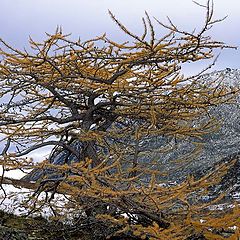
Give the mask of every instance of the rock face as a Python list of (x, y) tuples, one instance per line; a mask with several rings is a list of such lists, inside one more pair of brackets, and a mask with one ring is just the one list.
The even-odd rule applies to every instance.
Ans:
[[(215, 193), (228, 192), (228, 196), (237, 200), (240, 200), (240, 97), (238, 97), (235, 102), (217, 106), (210, 109), (210, 113), (219, 123), (219, 128), (217, 131), (206, 134), (200, 142), (202, 143), (202, 148), (198, 156), (192, 161), (184, 165), (184, 161), (178, 170), (172, 174), (169, 174), (169, 180), (176, 180), (176, 181), (189, 174), (193, 174), (197, 177), (199, 177), (214, 169), (214, 166), (222, 162), (229, 164), (234, 160), (237, 162), (231, 167), (221, 181), (219, 185), (214, 188), (213, 192)], [(240, 70), (236, 70), (226, 69), (227, 70), (210, 73), (204, 76), (205, 80), (215, 80), (230, 87), (240, 87)], [(171, 152), (172, 155), (166, 159), (166, 163), (168, 163), (178, 155), (179, 157), (183, 153), (190, 152), (193, 146), (189, 143), (185, 141), (180, 141), (177, 145), (178, 150)], [(173, 166), (169, 163), (169, 169)]]
[[(54, 149), (52, 152), (51, 156), (49, 158), (49, 162), (52, 164), (58, 165), (62, 165), (66, 163), (71, 164), (69, 163), (77, 162), (77, 159), (75, 155), (71, 154), (68, 150), (64, 150)], [(36, 169), (38, 170), (34, 170), (22, 178), (22, 180), (31, 181), (36, 181), (39, 179), (40, 179), (46, 175), (51, 175), (51, 177), (57, 177), (55, 176), (57, 175), (54, 176), (54, 172), (51, 170), (40, 170)], [(75, 141), (72, 142), (70, 146), (78, 152), (80, 152), (82, 147), (82, 146), (81, 142), (75, 140)]]
[[(168, 181), (181, 181), (189, 174), (196, 172), (203, 174), (209, 170), (214, 164), (239, 152), (240, 140), (240, 96), (235, 103), (222, 104), (211, 108), (210, 112), (213, 117), (217, 119), (220, 124), (219, 130), (205, 135), (201, 141), (197, 140), (200, 147), (201, 145), (200, 153), (190, 161), (187, 160), (189, 156), (195, 147), (194, 143), (184, 140), (178, 140), (161, 136), (149, 139), (146, 139), (140, 143), (140, 151), (144, 154), (141, 154), (139, 159), (140, 163), (150, 162), (154, 160), (157, 162), (157, 167), (158, 169), (167, 173), (165, 180)], [(213, 72), (209, 74), (204, 75), (201, 80), (203, 82), (214, 81), (216, 85), (219, 84), (224, 84), (230, 88), (233, 87), (240, 86), (240, 70), (232, 70), (227, 68), (226, 70)], [(69, 159), (74, 162), (74, 157), (66, 150), (54, 150), (50, 158), (50, 163), (57, 164), (69, 163)], [(239, 177), (240, 173), (239, 165), (236, 165), (232, 172), (233, 174), (229, 173), (229, 178), (227, 182), (231, 182), (235, 185), (239, 185), (240, 181)], [(41, 170), (37, 170), (28, 175), (24, 178), (25, 180), (34, 181), (42, 177), (45, 173)], [(82, 147), (81, 142), (74, 141), (71, 146), (79, 152)], [(169, 147), (170, 151), (161, 153), (157, 150)], [(182, 161), (178, 160), (182, 157)]]
[(226, 193), (225, 199), (228, 199), (240, 201), (240, 153), (236, 153), (236, 154), (226, 157), (228, 158), (222, 159), (226, 162), (232, 163), (231, 162), (231, 161), (235, 161), (234, 162), (223, 177), (220, 182), (220, 183), (213, 187), (213, 195), (216, 194), (214, 195), (221, 193)]

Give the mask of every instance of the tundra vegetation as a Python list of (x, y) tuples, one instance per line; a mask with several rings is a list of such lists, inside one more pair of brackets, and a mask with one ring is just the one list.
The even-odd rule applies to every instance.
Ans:
[[(202, 197), (208, 195), (209, 187), (219, 182), (229, 167), (226, 163), (217, 165), (215, 169), (199, 179), (187, 175), (185, 181), (173, 185), (163, 183), (162, 179), (169, 173), (161, 171), (162, 159), (150, 159), (143, 162), (152, 151), (168, 152), (172, 149), (162, 146), (158, 149), (149, 149), (145, 148), (149, 140), (159, 136), (178, 139), (186, 139), (198, 149), (198, 143), (203, 135), (216, 129), (217, 124), (209, 113), (209, 107), (233, 100), (239, 90), (219, 84), (202, 82), (201, 77), (210, 66), (193, 76), (185, 77), (181, 70), (182, 65), (206, 59), (213, 59), (216, 50), (232, 47), (208, 37), (208, 30), (223, 19), (213, 20), (213, 3), (209, 0), (205, 6), (199, 4), (206, 12), (205, 22), (202, 27), (191, 32), (180, 30), (169, 18), (167, 24), (151, 18), (147, 13), (143, 19), (143, 35), (135, 35), (110, 12), (111, 18), (126, 36), (127, 41), (119, 43), (108, 38), (106, 34), (86, 41), (72, 40), (59, 29), (53, 34), (47, 34), (47, 39), (39, 43), (30, 38), (30, 48), (26, 50), (16, 49), (1, 39), (0, 88), (1, 103), (0, 110), (0, 127), (2, 151), (0, 161), (3, 171), (1, 178), (1, 188), (4, 198), (10, 197), (5, 190), (7, 184), (32, 189), (34, 193), (22, 204), (31, 215), (48, 205), (55, 221), (66, 221), (71, 218), (71, 231), (82, 231), (87, 228), (94, 239), (239, 239), (239, 207), (234, 203), (223, 212), (208, 206), (220, 203), (225, 194), (220, 194), (209, 201), (204, 201)], [(28, 155), (47, 146), (53, 146), (53, 151), (49, 157), (38, 163)], [(6, 172), (15, 169), (33, 171), (20, 181), (3, 176)], [(54, 199), (59, 193), (67, 199), (59, 207)], [(158, 37), (158, 28), (167, 34)], [(61, 162), (57, 164), (53, 161), (61, 155)], [(193, 159), (197, 150), (191, 154)]]

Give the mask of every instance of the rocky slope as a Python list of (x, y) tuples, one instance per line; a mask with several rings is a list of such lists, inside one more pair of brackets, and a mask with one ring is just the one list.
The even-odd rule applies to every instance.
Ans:
[[(188, 141), (178, 140), (171, 138), (167, 138), (162, 136), (151, 139), (146, 139), (140, 146), (145, 153), (140, 159), (143, 163), (152, 160), (157, 159), (159, 168), (164, 170), (169, 174), (165, 178), (166, 182), (175, 182), (180, 181), (185, 178), (188, 174), (193, 174), (197, 179), (213, 170), (215, 166), (221, 163), (230, 164), (233, 160), (237, 160), (229, 169), (218, 185), (214, 186), (211, 190), (212, 196), (224, 192), (228, 192), (228, 197), (236, 200), (240, 200), (240, 152), (239, 148), (240, 144), (240, 97), (236, 103), (226, 104), (211, 108), (211, 114), (222, 123), (218, 131), (205, 135), (201, 141), (201, 150), (198, 155), (188, 161), (186, 160), (195, 146)], [(81, 239), (85, 240), (92, 239), (97, 239), (92, 237), (96, 229), (93, 225), (90, 230), (88, 224), (87, 228), (80, 231), (69, 230), (67, 225), (63, 225), (59, 222), (55, 223), (50, 223), (44, 219), (40, 218), (31, 218), (19, 217), (2, 212), (0, 212), (0, 239), (14, 239), (18, 240), (33, 239)], [(240, 70), (231, 70), (227, 69), (225, 70), (211, 73), (204, 76), (204, 78), (219, 81), (223, 80), (223, 84), (228, 84), (228, 86), (240, 86)], [(64, 152), (57, 152), (52, 155), (51, 161), (57, 164), (61, 164), (68, 154), (66, 151)], [(156, 150), (167, 145), (171, 150), (166, 153), (161, 154)], [(35, 172), (35, 174), (29, 176), (31, 180), (37, 180), (42, 174), (42, 172)], [(191, 240), (196, 239), (205, 239), (200, 237), (192, 237)], [(183, 161), (176, 161), (181, 156)], [(75, 148), (81, 147), (78, 143)]]
[[(219, 122), (219, 129), (216, 131), (205, 135), (199, 143), (201, 143), (201, 149), (198, 156), (186, 164), (182, 162), (178, 170), (169, 175), (170, 179), (178, 180), (180, 178), (192, 173), (197, 177), (199, 177), (214, 169), (214, 166), (223, 162), (229, 164), (234, 160), (237, 162), (231, 167), (223, 178), (221, 182), (214, 190), (214, 192), (219, 192), (228, 191), (230, 196), (240, 200), (240, 97), (237, 97), (236, 102), (223, 104), (210, 108), (210, 114)], [(224, 69), (226, 70), (212, 72), (203, 76), (203, 81), (208, 81), (213, 82), (214, 79), (216, 84), (220, 83), (230, 87), (240, 87), (240, 70), (236, 69)], [(193, 147), (188, 141), (179, 141), (178, 144), (175, 143), (177, 149), (170, 154), (171, 156), (166, 157), (165, 160), (170, 169), (174, 166), (169, 162), (184, 153), (190, 153)]]
[[(144, 163), (153, 161), (157, 161), (157, 168), (167, 173), (163, 180), (168, 181), (182, 181), (187, 175), (192, 174), (200, 176), (207, 172), (216, 164), (224, 159), (231, 159), (234, 154), (238, 156), (240, 143), (240, 96), (235, 103), (227, 103), (211, 108), (210, 111), (211, 116), (215, 118), (219, 124), (219, 130), (205, 135), (201, 140), (197, 140), (199, 148), (198, 154), (193, 157), (191, 155), (196, 146), (196, 145), (187, 140), (182, 140), (161, 136), (149, 139), (146, 139), (140, 143), (140, 151), (144, 152), (140, 155), (140, 162)], [(240, 70), (227, 68), (227, 69), (220, 71), (215, 71), (205, 75), (199, 80), (203, 83), (211, 82), (216, 85), (223, 84), (229, 87), (240, 87)], [(61, 152), (57, 151), (52, 154), (50, 161), (55, 164), (59, 164), (75, 158), (65, 150)], [(232, 183), (236, 186), (240, 185), (240, 178), (239, 180), (240, 171), (237, 166), (234, 175), (229, 172), (228, 183)], [(36, 171), (26, 177), (23, 179), (34, 181), (43, 175), (42, 171)], [(72, 147), (79, 151), (82, 144), (74, 141)], [(169, 151), (162, 153), (158, 151), (165, 148), (171, 149)]]

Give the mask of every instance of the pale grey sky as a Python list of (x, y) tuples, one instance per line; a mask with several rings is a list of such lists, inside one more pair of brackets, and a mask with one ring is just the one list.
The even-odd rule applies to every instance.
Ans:
[[(1, 10), (0, 19), (0, 36), (14, 46), (22, 48), (27, 45), (29, 35), (36, 40), (43, 40), (45, 32), (53, 33), (57, 25), (61, 25), (65, 33), (72, 33), (72, 38), (76, 38), (79, 36), (83, 39), (92, 38), (105, 32), (115, 40), (124, 39), (123, 33), (120, 32), (110, 18), (107, 12), (109, 8), (124, 24), (126, 24), (133, 32), (140, 33), (142, 29), (141, 20), (145, 10), (148, 11), (149, 15), (157, 17), (161, 21), (166, 22), (167, 15), (179, 26), (187, 30), (191, 30), (203, 23), (204, 19), (204, 13), (203, 9), (197, 6), (190, 0), (0, 0), (0, 6)], [(231, 45), (240, 46), (240, 33), (239, 29), (240, 19), (240, 0), (214, 0), (216, 18), (220, 18), (228, 15), (228, 18), (223, 22), (217, 25), (211, 30), (211, 34), (216, 40), (223, 41)], [(240, 68), (240, 49), (236, 50), (224, 50), (221, 55), (214, 69), (222, 69), (227, 67), (234, 68)], [(192, 65), (192, 70), (187, 70), (191, 72), (201, 68), (204, 64)], [(206, 3), (206, 0), (199, 0), (198, 3)], [(158, 32), (162, 33), (160, 27)]]

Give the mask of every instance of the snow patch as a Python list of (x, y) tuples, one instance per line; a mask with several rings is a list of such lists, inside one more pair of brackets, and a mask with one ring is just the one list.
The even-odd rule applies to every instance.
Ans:
[[(33, 194), (34, 194), (34, 190), (30, 190), (25, 188), (17, 188), (12, 185), (2, 184), (2, 189), (0, 189), (0, 209), (6, 212), (11, 213), (17, 215), (24, 215), (28, 214), (32, 210), (31, 206), (34, 206), (34, 198), (32, 198)], [(51, 197), (51, 193), (42, 192), (38, 197), (38, 203), (34, 211), (32, 212), (33, 216), (41, 216), (45, 218), (48, 218), (55, 215), (56, 212), (59, 215), (68, 215), (72, 209), (66, 208), (66, 204), (69, 204), (69, 200), (64, 195), (60, 194), (55, 194), (53, 199), (50, 204), (47, 200)], [(53, 211), (54, 208), (55, 214)]]

